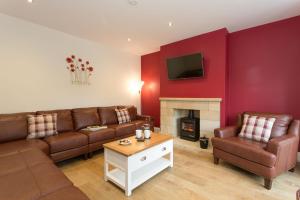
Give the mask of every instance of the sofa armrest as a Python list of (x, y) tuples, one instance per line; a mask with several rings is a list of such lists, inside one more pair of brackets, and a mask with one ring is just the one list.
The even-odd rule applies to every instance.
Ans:
[(229, 127), (215, 129), (214, 132), (215, 137), (222, 138), (234, 137), (235, 136), (238, 134), (239, 128), (236, 126), (227, 126)]
[(154, 118), (152, 116), (146, 115), (137, 115), (137, 119), (139, 120), (143, 120), (147, 122), (150, 126), (150, 128), (153, 132), (154, 130)]
[(140, 120), (141, 120), (150, 121), (148, 122), (154, 121), (153, 117), (148, 115), (137, 115), (137, 119)]

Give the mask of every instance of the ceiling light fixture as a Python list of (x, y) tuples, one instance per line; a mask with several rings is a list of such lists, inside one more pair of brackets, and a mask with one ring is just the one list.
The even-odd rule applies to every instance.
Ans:
[(128, 3), (133, 6), (136, 6), (138, 3), (138, 1), (136, 0), (128, 0)]
[(32, 0), (27, 0), (28, 3), (32, 3), (34, 1)]
[(171, 23), (170, 21), (168, 24), (169, 27), (172, 27), (173, 25), (172, 21)]
[(128, 38), (127, 41), (130, 42), (132, 41), (131, 38)]

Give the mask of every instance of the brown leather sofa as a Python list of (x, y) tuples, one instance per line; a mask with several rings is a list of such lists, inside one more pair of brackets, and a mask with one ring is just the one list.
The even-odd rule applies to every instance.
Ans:
[(41, 151), (37, 149), (28, 149), (20, 151), (15, 151), (4, 154), (0, 154), (0, 200), (57, 200), (59, 199), (64, 200), (88, 200), (88, 197), (78, 189), (74, 187), (72, 182), (57, 168), (49, 157)]
[(298, 148), (299, 143), (300, 121), (298, 120), (293, 120), (292, 116), (288, 115), (267, 113), (247, 112), (243, 114), (267, 117), (274, 117), (276, 119), (271, 132), (271, 137), (268, 143), (263, 143), (238, 137), (238, 133), (240, 132), (242, 124), (242, 115), (240, 115), (237, 125), (229, 127), (217, 129), (214, 131), (215, 136), (212, 140), (214, 160), (215, 164), (218, 164), (220, 158), (221, 159), (260, 176), (263, 176), (265, 180), (265, 186), (267, 189), (271, 189), (273, 179), (280, 174), (289, 170), (293, 171), (296, 165)]
[[(12, 200), (17, 199), (41, 199), (45, 200), (56, 199), (76, 200), (87, 199), (87, 197), (74, 187), (68, 179), (57, 169), (48, 156), (55, 162), (57, 162), (81, 155), (87, 157), (88, 153), (92, 154), (96, 150), (103, 148), (103, 144), (107, 142), (135, 134), (135, 129), (140, 127), (146, 123), (150, 124), (153, 130), (153, 119), (149, 116), (145, 116), (137, 115), (137, 109), (133, 106), (128, 106), (128, 108), (132, 121), (129, 123), (119, 125), (116, 114), (114, 109), (122, 106), (113, 106), (111, 107), (102, 107), (70, 109), (32, 112), (11, 114), (0, 114), (0, 173), (1, 177), (0, 186), (0, 199), (8, 199)], [(32, 114), (45, 114), (48, 113), (57, 113), (57, 123), (58, 135), (51, 136), (41, 139), (26, 139), (28, 134), (27, 115)], [(93, 132), (83, 131), (82, 129), (92, 125), (107, 125), (108, 128)], [(41, 177), (43, 173), (47, 174), (44, 179)], [(9, 189), (8, 187), (14, 188), (19, 187), (18, 190)], [(79, 194), (77, 197), (71, 194)], [(26, 185), (20, 186), (21, 182)], [(33, 192), (32, 187), (36, 187)]]

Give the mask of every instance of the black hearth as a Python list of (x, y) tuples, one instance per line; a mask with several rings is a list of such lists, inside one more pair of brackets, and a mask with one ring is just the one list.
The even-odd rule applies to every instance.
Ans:
[(180, 138), (192, 141), (197, 141), (199, 140), (200, 132), (200, 119), (195, 117), (194, 116), (194, 112), (193, 110), (189, 110), (189, 112), (188, 117), (181, 118), (180, 121)]

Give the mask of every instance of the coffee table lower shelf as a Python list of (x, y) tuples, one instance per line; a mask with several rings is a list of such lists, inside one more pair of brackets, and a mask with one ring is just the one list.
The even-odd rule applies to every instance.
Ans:
[[(162, 171), (167, 168), (171, 166), (171, 161), (167, 159), (162, 157), (143, 167), (133, 172), (132, 171), (131, 184), (131, 189), (133, 189), (140, 185), (149, 179)], [(110, 181), (111, 181), (120, 187), (125, 190), (126, 184), (125, 186), (126, 173), (120, 169), (116, 168), (108, 172), (106, 176)]]
[[(105, 181), (110, 181), (114, 183), (122, 189), (124, 189), (126, 196), (130, 196), (132, 194), (132, 190), (142, 184), (149, 179), (165, 169), (169, 167), (173, 167), (173, 140), (171, 136), (160, 134), (154, 134), (152, 139), (143, 143), (134, 142), (129, 146), (120, 146), (117, 141), (104, 144), (104, 177)], [(135, 141), (134, 137), (130, 140)]]

